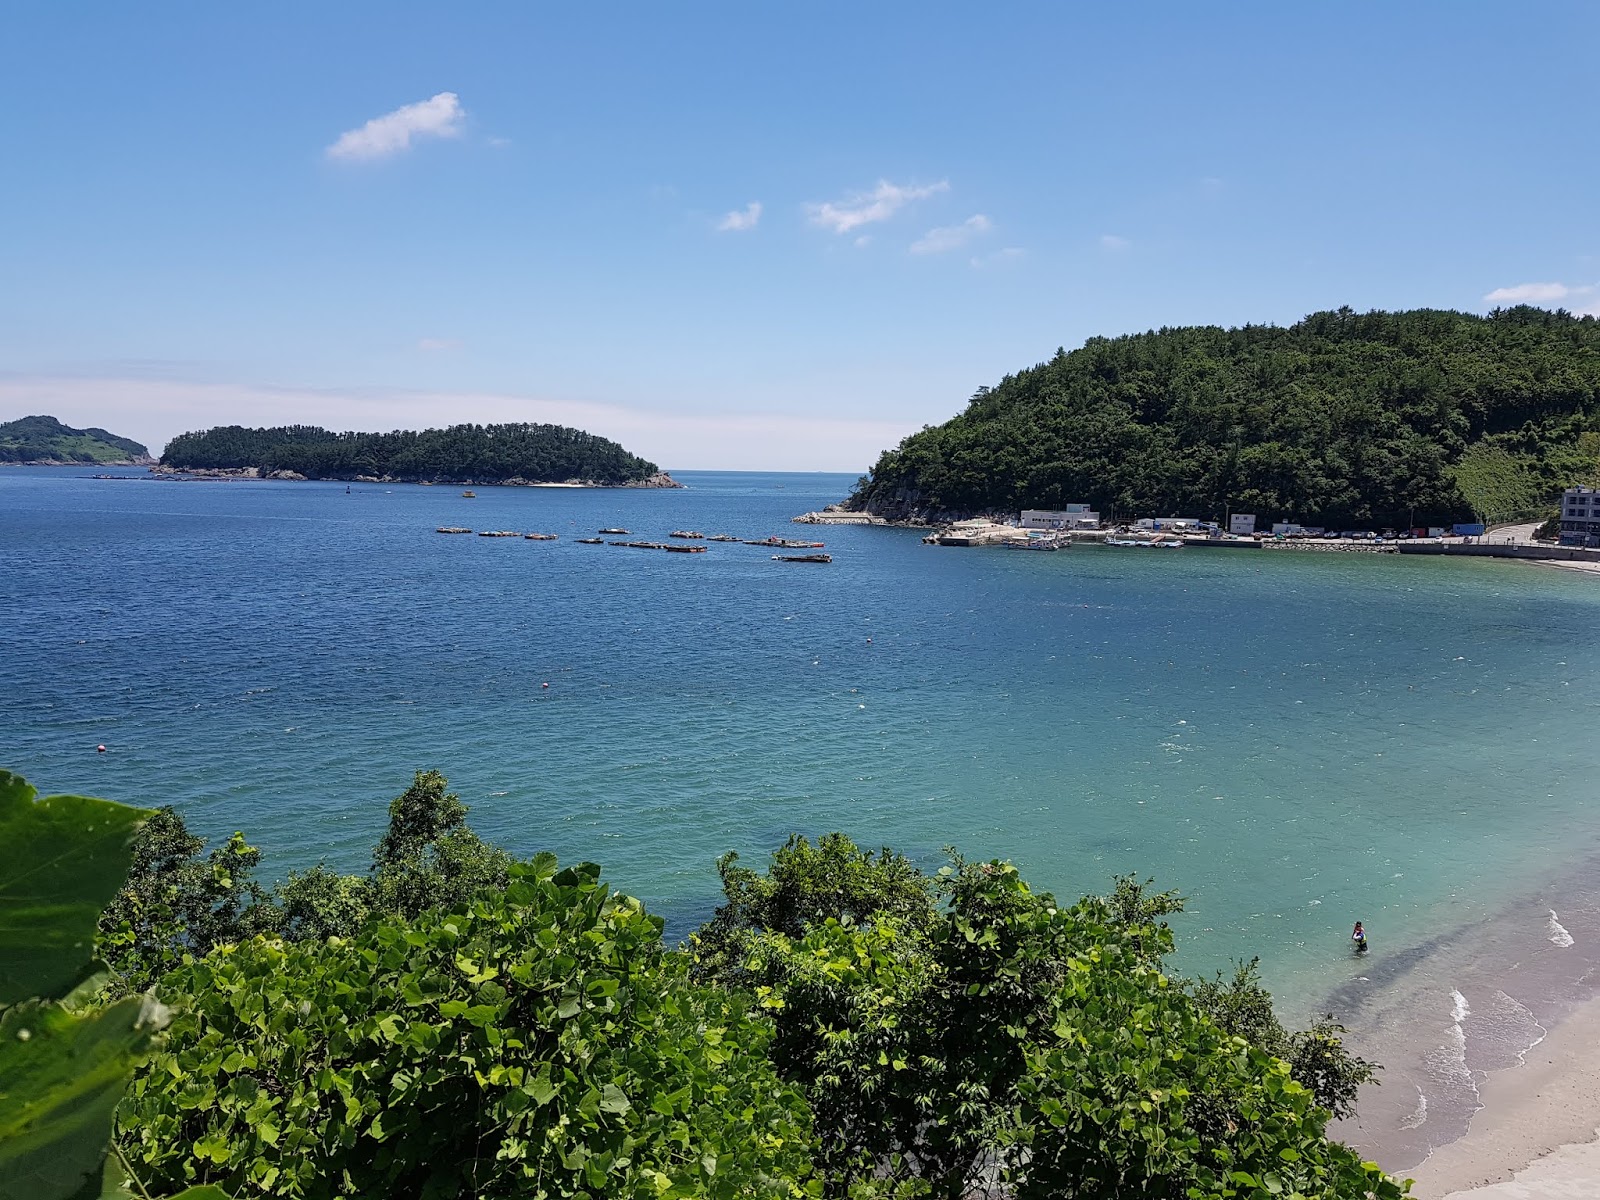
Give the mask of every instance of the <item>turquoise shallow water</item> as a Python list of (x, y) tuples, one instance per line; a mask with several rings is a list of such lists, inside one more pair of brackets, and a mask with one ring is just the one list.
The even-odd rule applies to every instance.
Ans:
[[(679, 527), (751, 536), (804, 534), (788, 517), (840, 497), (848, 476), (684, 474), (687, 491), (572, 491), (364, 485), (94, 481), (71, 469), (0, 470), (0, 761), (44, 787), (178, 806), (209, 836), (244, 828), (278, 872), (321, 859), (357, 868), (414, 767), (444, 769), (483, 833), (516, 849), (592, 859), (684, 930), (715, 902), (714, 858), (727, 848), (759, 856), (789, 833), (837, 829), (935, 861), (947, 842), (974, 856), (1011, 856), (1037, 885), (1075, 894), (1131, 870), (1186, 891), (1193, 911), (1181, 927), (1185, 964), (1197, 969), (1260, 953), (1269, 979), (1294, 1004), (1334, 991), (1355, 972), (1344, 941), (1356, 916), (1372, 927), (1377, 954), (1397, 950), (1482, 918), (1534, 881), (1569, 870), (1600, 848), (1600, 579), (1508, 563), (1192, 550), (1157, 556), (1082, 546), (1054, 555), (926, 548), (907, 530), (819, 529), (836, 561), (825, 567), (774, 563), (761, 548), (713, 544), (705, 555), (669, 555), (572, 542), (614, 523), (656, 539)], [(559, 532), (554, 543), (438, 536), (437, 524)]]

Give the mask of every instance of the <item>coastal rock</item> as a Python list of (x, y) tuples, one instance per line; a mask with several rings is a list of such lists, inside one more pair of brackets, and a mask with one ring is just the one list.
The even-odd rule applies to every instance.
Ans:
[(643, 480), (631, 481), (620, 485), (627, 488), (680, 488), (684, 485), (672, 479), (667, 472), (662, 471), (654, 474)]

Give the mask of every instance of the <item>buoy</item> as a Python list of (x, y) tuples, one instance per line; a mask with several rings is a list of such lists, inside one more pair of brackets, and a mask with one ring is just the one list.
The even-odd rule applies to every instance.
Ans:
[(97, 747), (97, 753), (103, 754), (107, 752), (107, 747), (103, 744), (99, 744)]
[(547, 682), (545, 682), (540, 686), (544, 689), (548, 689), (551, 685)]

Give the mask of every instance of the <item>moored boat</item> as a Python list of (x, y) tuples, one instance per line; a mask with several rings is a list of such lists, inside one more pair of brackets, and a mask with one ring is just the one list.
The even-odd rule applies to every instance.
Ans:
[(445, 526), (447, 527), (438, 527), (437, 532), (443, 534), (469, 534), (473, 532), (470, 528), (464, 527)]
[(812, 554), (810, 555), (772, 555), (773, 561), (797, 563), (832, 563), (831, 555), (825, 554)]
[(631, 532), (625, 528), (613, 527), (608, 528), (601, 528), (598, 532), (603, 535), (627, 535)]
[(669, 537), (677, 539), (702, 539), (706, 536), (699, 531), (681, 530), (669, 532)]
[(482, 537), (501, 538), (515, 538), (521, 536), (519, 531), (501, 530), (491, 530), (489, 531), (479, 531), (478, 536)]
[(558, 540), (559, 536), (555, 534), (530, 532), (524, 535), (525, 539), (543, 541)]
[(583, 538), (575, 539), (577, 544), (589, 544), (593, 545), (604, 544), (604, 539), (597, 537), (592, 538)]

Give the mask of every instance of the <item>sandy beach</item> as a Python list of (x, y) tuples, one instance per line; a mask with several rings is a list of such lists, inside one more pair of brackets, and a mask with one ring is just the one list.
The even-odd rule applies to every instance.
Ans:
[(1422, 1200), (1563, 1200), (1600, 1196), (1600, 890), (1595, 885), (1600, 859), (1592, 857), (1577, 868), (1543, 880), (1507, 907), (1371, 964), (1330, 998), (1330, 1007), (1347, 1015), (1352, 1048), (1385, 1064), (1379, 1085), (1364, 1090), (1356, 1117), (1331, 1131), (1397, 1177), (1414, 1179), (1413, 1195)]
[(1421, 1200), (1562, 1200), (1600, 1196), (1600, 1066), (1600, 1000), (1592, 1000), (1557, 1026), (1529, 1052), (1525, 1064), (1489, 1074), (1480, 1087), (1481, 1109), (1473, 1116), (1467, 1136), (1435, 1149), (1411, 1174), (1416, 1181), (1412, 1192)]

